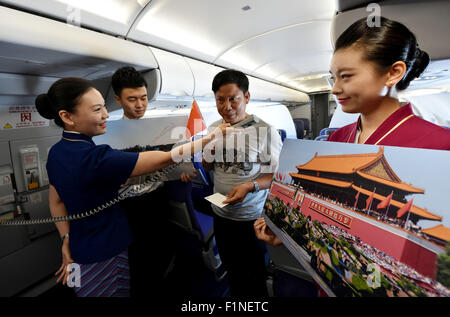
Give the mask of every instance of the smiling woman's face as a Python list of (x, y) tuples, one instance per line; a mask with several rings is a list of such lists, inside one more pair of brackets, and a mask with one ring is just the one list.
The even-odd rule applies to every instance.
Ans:
[(349, 113), (365, 113), (370, 112), (381, 103), (383, 97), (383, 90), (386, 84), (388, 77), (388, 72), (382, 74), (374, 62), (371, 62), (364, 59), (364, 50), (354, 45), (349, 47), (340, 49), (333, 55), (330, 66), (330, 72), (334, 82), (332, 92), (338, 99), (343, 111)]
[(105, 102), (100, 92), (93, 88), (90, 89), (80, 97), (79, 102), (75, 109), (75, 113), (69, 114), (74, 124), (71, 130), (82, 133), (91, 137), (106, 133), (106, 120), (109, 116), (105, 106)]

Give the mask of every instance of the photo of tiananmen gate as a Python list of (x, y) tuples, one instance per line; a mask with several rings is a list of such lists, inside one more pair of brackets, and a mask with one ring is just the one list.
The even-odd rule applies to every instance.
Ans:
[[(279, 173), (275, 175), (265, 207), (265, 214), (275, 225), (290, 236), (300, 246), (307, 251), (311, 265), (321, 277), (333, 290), (337, 296), (450, 296), (449, 288), (436, 281), (437, 267), (436, 262), (439, 254), (443, 253), (447, 244), (450, 240), (450, 228), (442, 224), (443, 216), (414, 203), (414, 198), (426, 194), (426, 188), (421, 188), (403, 181), (389, 163), (384, 154), (385, 149), (381, 145), (376, 153), (329, 155), (310, 154), (311, 159), (304, 164), (293, 166), (288, 173)], [(376, 263), (382, 270), (382, 287), (375, 288), (364, 282), (367, 276), (366, 267), (371, 263)], [(437, 225), (424, 229), (420, 226), (423, 220), (435, 222)]]

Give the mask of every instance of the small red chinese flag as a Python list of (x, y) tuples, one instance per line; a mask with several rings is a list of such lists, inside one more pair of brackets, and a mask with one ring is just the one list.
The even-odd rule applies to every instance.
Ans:
[(374, 192), (373, 191), (369, 197), (368, 199), (367, 197), (366, 204), (366, 209), (370, 209), (369, 208), (374, 196)]
[(206, 126), (203, 120), (203, 118), (197, 103), (195, 99), (194, 99), (192, 104), (191, 111), (189, 116), (187, 125), (186, 130), (186, 137), (189, 138), (194, 135), (206, 129)]

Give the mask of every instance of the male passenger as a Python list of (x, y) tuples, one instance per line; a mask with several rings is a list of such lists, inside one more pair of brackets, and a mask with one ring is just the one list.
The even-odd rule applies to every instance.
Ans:
[[(164, 188), (160, 186), (157, 190), (152, 186), (148, 186), (150, 191), (139, 196), (125, 199), (121, 203), (126, 211), (128, 220), (133, 236), (133, 242), (129, 249), (129, 256), (131, 281), (131, 297), (154, 295), (160, 296), (164, 287), (164, 279), (169, 263), (174, 258), (174, 242), (170, 240), (173, 236), (167, 232), (171, 226), (166, 217), (167, 201)], [(115, 93), (115, 101), (122, 106), (124, 113), (122, 120), (143, 118), (148, 105), (147, 84), (145, 79), (134, 67), (122, 67), (115, 72), (112, 78), (112, 86)], [(127, 184), (141, 184), (145, 182), (146, 176), (128, 179)], [(189, 181), (197, 175), (183, 173), (181, 177), (182, 181)], [(166, 237), (155, 244), (153, 237)], [(157, 256), (149, 259), (148, 251)], [(151, 236), (147, 233), (151, 227)], [(155, 290), (155, 294), (148, 293)]]
[[(133, 119), (139, 119), (143, 117), (146, 111), (148, 104), (148, 100), (147, 89), (148, 85), (144, 77), (134, 67), (126, 66), (117, 70), (112, 77), (112, 85), (115, 95), (115, 99), (118, 104), (122, 106), (124, 113), (122, 120)], [(182, 173), (181, 176), (181, 180), (186, 182), (190, 181), (196, 177), (195, 168), (192, 174)], [(145, 179), (145, 176), (140, 178)]]
[[(265, 256), (265, 244), (256, 238), (253, 228), (253, 222), (261, 216), (273, 175), (278, 166), (278, 160), (282, 145), (280, 136), (275, 129), (263, 121), (257, 118), (257, 123), (245, 129), (241, 136), (237, 135), (225, 138), (223, 146), (216, 144), (214, 157), (205, 153), (203, 162), (206, 169), (214, 169), (214, 191), (228, 196), (224, 203), (230, 204), (222, 208), (212, 205), (214, 213), (214, 228), (217, 245), (221, 259), (227, 272), (232, 296), (267, 296)], [(247, 76), (242, 72), (234, 70), (226, 70), (217, 74), (213, 80), (212, 89), (215, 95), (217, 109), (222, 118), (212, 124), (209, 128), (213, 128), (224, 122), (234, 125), (241, 122), (249, 116), (246, 112), (246, 106), (250, 100), (249, 83)], [(243, 137), (240, 141), (236, 140)]]
[(115, 93), (115, 101), (122, 106), (124, 113), (122, 119), (138, 119), (144, 116), (148, 104), (147, 87), (147, 82), (135, 68), (131, 67), (122, 67), (115, 72), (112, 78), (112, 86)]

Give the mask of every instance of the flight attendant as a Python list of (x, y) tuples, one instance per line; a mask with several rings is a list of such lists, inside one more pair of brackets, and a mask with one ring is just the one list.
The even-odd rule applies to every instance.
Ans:
[(328, 141), (366, 144), (385, 145), (432, 149), (450, 150), (450, 130), (441, 127), (415, 116), (409, 103), (402, 105), (397, 98), (397, 91), (401, 91), (407, 88), (412, 80), (420, 76), (427, 66), (430, 60), (428, 54), (420, 49), (413, 33), (401, 23), (381, 17), (380, 27), (369, 27), (365, 18), (359, 20), (353, 24), (337, 39), (334, 54), (331, 61), (330, 71), (333, 82), (332, 92), (337, 98), (344, 112), (351, 113), (360, 113), (358, 121), (337, 130), (329, 136)]
[[(336, 42), (334, 54), (331, 61), (330, 71), (333, 82), (332, 94), (335, 94), (344, 112), (353, 113), (360, 113), (358, 121), (337, 130), (328, 137), (328, 141), (364, 144), (384, 145), (443, 150), (450, 150), (450, 130), (441, 127), (415, 116), (409, 103), (402, 106), (396, 96), (396, 92), (406, 89), (412, 80), (420, 76), (427, 66), (430, 60), (428, 54), (420, 49), (414, 36), (409, 29), (401, 23), (381, 17), (379, 27), (369, 27), (365, 18), (358, 20), (342, 33)], [(265, 224), (264, 218), (259, 218), (254, 224), (255, 232), (258, 238), (271, 245), (278, 245), (282, 243)]]
[[(104, 104), (104, 100), (99, 91), (94, 88), (91, 82), (78, 78), (63, 78), (54, 83), (46, 94), (38, 96), (35, 103), (40, 115), (48, 119), (54, 119), (56, 124), (64, 129), (61, 140), (52, 147), (48, 155), (47, 168), (50, 183), (49, 194), (50, 210), (53, 218), (88, 211), (116, 198), (119, 188), (130, 177), (146, 174), (170, 165), (179, 160), (190, 155), (216, 137), (224, 133), (227, 125), (222, 125), (204, 138), (175, 148), (171, 152), (151, 151), (139, 153), (129, 153), (111, 149), (108, 145), (96, 145), (91, 138), (106, 132), (106, 120), (109, 116)], [(69, 222), (57, 222), (56, 226), (62, 238), (63, 264), (56, 274), (60, 274), (58, 281), (66, 282), (69, 275), (67, 268), (70, 263), (74, 262), (80, 265), (81, 278), (79, 287), (75, 287), (76, 294), (81, 297), (94, 296), (129, 296), (129, 271), (127, 250), (132, 240), (126, 217), (119, 204), (115, 204), (92, 216), (82, 219)]]

